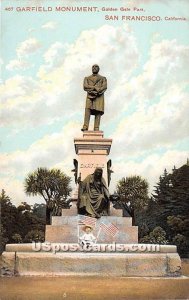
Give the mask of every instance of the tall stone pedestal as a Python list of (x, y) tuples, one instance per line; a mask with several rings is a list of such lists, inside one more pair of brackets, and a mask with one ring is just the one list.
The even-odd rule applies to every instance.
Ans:
[(95, 168), (100, 167), (103, 169), (103, 176), (107, 183), (108, 182), (107, 165), (107, 158), (110, 152), (111, 145), (112, 143), (112, 139), (108, 139), (104, 137), (103, 131), (86, 131), (83, 133), (83, 137), (74, 139), (75, 151), (78, 157), (78, 167), (79, 173), (81, 176), (81, 180), (85, 179), (87, 175), (91, 174), (94, 172)]

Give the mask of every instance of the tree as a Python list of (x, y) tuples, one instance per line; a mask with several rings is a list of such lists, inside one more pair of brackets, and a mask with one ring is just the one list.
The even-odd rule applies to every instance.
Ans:
[(180, 215), (176, 215), (178, 216), (169, 216), (167, 219), (168, 230), (170, 239), (172, 242), (173, 243), (177, 245), (179, 253), (186, 257), (188, 256), (189, 242), (189, 215), (188, 217)]
[(166, 233), (169, 243), (178, 245), (179, 254), (183, 257), (188, 257), (189, 241), (189, 217), (188, 213), (189, 209), (189, 163), (188, 160), (186, 164), (177, 169), (174, 166), (172, 173), (168, 173), (166, 169), (165, 169), (163, 174), (160, 178), (150, 201), (147, 209), (145, 212), (144, 217), (146, 224), (150, 231), (153, 232), (154, 227), (160, 226)]
[(167, 244), (168, 242), (168, 240), (166, 238), (166, 232), (159, 226), (157, 227), (155, 227), (155, 229), (147, 235), (143, 237), (140, 241), (140, 243), (145, 243), (162, 244)]
[(39, 203), (35, 203), (32, 210), (34, 215), (36, 215), (38, 218), (43, 219), (45, 218), (46, 214), (46, 205), (43, 203), (37, 204)]
[(44, 232), (39, 230), (32, 230), (28, 232), (24, 239), (24, 241), (30, 243), (34, 241), (37, 242), (44, 242), (45, 238)]
[(186, 215), (189, 210), (189, 167), (187, 164), (177, 169), (174, 166), (173, 173), (168, 174), (165, 168), (163, 176), (160, 176), (160, 181), (156, 187), (155, 194), (152, 195), (155, 201), (161, 208), (161, 216), (165, 221), (169, 215)]
[(17, 228), (17, 222), (18, 218), (17, 209), (11, 202), (11, 200), (9, 196), (7, 196), (5, 191), (3, 190), (2, 189), (0, 196), (0, 216), (1, 224), (3, 227), (6, 233), (7, 242), (12, 240), (12, 235), (16, 232), (14, 231), (18, 231)]
[(147, 206), (149, 200), (148, 195), (148, 184), (146, 180), (141, 178), (140, 176), (132, 176), (130, 177), (122, 178), (122, 179), (118, 181), (118, 183), (116, 187), (116, 193), (118, 193), (120, 206), (125, 208), (130, 214), (132, 218), (133, 224), (134, 225), (135, 225), (135, 221), (136, 211), (143, 209)]
[(0, 224), (0, 255), (4, 250), (5, 246), (8, 240), (7, 236), (6, 238), (6, 233), (5, 229), (4, 229), (2, 224)]
[[(6, 195), (6, 193), (3, 189), (0, 194), (0, 252), (3, 251), (6, 243), (21, 243), (29, 232), (33, 230), (34, 231), (43, 232), (39, 235), (44, 235), (45, 229), (45, 216), (38, 216), (36, 212), (36, 207), (41, 209), (41, 205), (35, 204), (34, 207), (35, 207), (34, 212), (31, 206), (27, 202), (23, 202), (17, 207), (12, 204), (10, 197)], [(43, 210), (45, 205), (42, 203)]]
[(67, 199), (70, 194), (71, 190), (70, 183), (72, 179), (58, 169), (53, 169), (49, 170), (46, 168), (39, 168), (32, 173), (28, 174), (27, 178), (25, 180), (25, 191), (29, 196), (34, 195), (32, 196), (38, 195), (42, 196), (46, 202), (46, 224), (50, 224), (51, 215), (61, 215), (61, 209), (69, 206)]
[(12, 237), (12, 240), (16, 243), (22, 243), (22, 238), (20, 234), (15, 233)]
[(32, 208), (28, 203), (24, 202), (22, 202), (17, 208), (17, 218), (15, 222), (16, 227), (14, 232), (20, 234), (22, 238), (23, 239), (27, 233), (31, 230), (40, 230), (44, 231), (45, 229), (45, 218), (40, 218), (36, 215), (34, 213)]

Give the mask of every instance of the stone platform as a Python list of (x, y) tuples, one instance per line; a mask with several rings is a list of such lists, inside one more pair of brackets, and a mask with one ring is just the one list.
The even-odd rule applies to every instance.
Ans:
[[(52, 217), (52, 225), (46, 225), (46, 232), (45, 239), (46, 241), (56, 243), (56, 242), (65, 243), (77, 243), (78, 239), (78, 232), (81, 236), (83, 233), (83, 226), (78, 227), (78, 223), (79, 217), (77, 216), (64, 216), (60, 217)], [(119, 243), (138, 243), (138, 226), (132, 226), (132, 218), (127, 218), (112, 216), (107, 217), (101, 217), (98, 221), (97, 219), (96, 227), (93, 231), (93, 235), (97, 236), (99, 231), (101, 222), (107, 223), (107, 222), (111, 223), (115, 225), (119, 228), (119, 232), (113, 237), (101, 231), (97, 241), (100, 243), (110, 243), (114, 242)]]
[(97, 276), (130, 277), (141, 277), (145, 276), (152, 277), (158, 277), (181, 276), (181, 261), (177, 251), (176, 246), (138, 244), (138, 228), (132, 225), (132, 218), (121, 217), (121, 212), (111, 207), (111, 216), (106, 216), (102, 217), (96, 221), (96, 226), (93, 231), (94, 235), (97, 236), (102, 222), (106, 224), (113, 224), (118, 227), (119, 231), (113, 238), (111, 235), (101, 232), (98, 237), (97, 242), (92, 249), (82, 249), (78, 244), (78, 236), (83, 235), (83, 226), (78, 226), (78, 221), (81, 217), (77, 214), (74, 204), (71, 209), (63, 209), (62, 216), (52, 217), (52, 225), (46, 226), (46, 230), (45, 243), (39, 243), (40, 247), (35, 247), (31, 244), (12, 244), (6, 245), (6, 250), (2, 255), (3, 265), (10, 273), (25, 276), (62, 276), (66, 275), (77, 276)]
[[(2, 255), (3, 264), (11, 270), (15, 274), (23, 276), (55, 276), (72, 275), (76, 276), (80, 275), (87, 276), (96, 276), (141, 277), (145, 276), (152, 277), (162, 277), (166, 276), (177, 277), (181, 275), (181, 261), (175, 246), (163, 246), (156, 245), (156, 251), (153, 251), (152, 245), (141, 244), (140, 247), (131, 244), (123, 245), (128, 252), (111, 252), (109, 248), (109, 252), (75, 252), (69, 251), (65, 252), (62, 250), (56, 253), (43, 251), (35, 252), (32, 248), (31, 244), (11, 244), (6, 246), (6, 251)], [(60, 248), (65, 249), (67, 244), (59, 244)], [(52, 244), (51, 247), (57, 248), (57, 244)]]
[[(62, 209), (62, 216), (52, 216), (52, 225), (46, 225), (45, 241), (53, 243), (78, 243), (78, 233), (80, 237), (84, 233), (83, 230), (84, 226), (78, 226), (79, 216), (77, 213), (76, 203), (73, 201), (71, 209)], [(97, 237), (100, 227), (100, 223), (109, 223), (113, 224), (118, 227), (119, 231), (114, 237), (105, 233), (102, 230), (100, 233), (97, 242), (100, 243), (110, 243), (114, 242), (119, 243), (138, 243), (138, 226), (132, 226), (132, 218), (128, 217), (122, 217), (122, 210), (113, 208), (112, 203), (110, 206), (110, 216), (105, 216), (97, 219), (96, 226), (93, 231), (93, 234)]]

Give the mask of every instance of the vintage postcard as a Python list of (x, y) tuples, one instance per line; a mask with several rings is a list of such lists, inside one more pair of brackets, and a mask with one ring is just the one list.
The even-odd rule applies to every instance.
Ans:
[[(42, 299), (158, 299), (186, 297), (186, 285), (180, 291), (171, 280), (169, 294), (164, 295), (162, 291), (167, 286), (163, 280), (160, 288), (156, 293), (154, 285), (149, 287), (143, 277), (181, 276), (181, 265), (179, 256), (187, 258), (189, 248), (186, 212), (188, 208), (189, 186), (188, 122), (189, 106), (188, 98), (189, 60), (189, 4), (186, 0), (7, 0), (1, 0), (1, 60), (0, 145), (0, 197), (2, 272), (3, 279), (1, 299), (36, 299), (35, 292)], [(95, 253), (85, 257), (76, 251), (75, 244), (82, 242), (87, 250), (91, 243), (108, 244), (163, 244), (162, 253), (166, 252), (172, 262), (171, 250), (177, 262), (177, 268), (170, 263), (165, 269), (159, 255), (155, 263), (149, 258), (141, 265), (142, 250), (137, 248), (138, 254), (130, 261), (124, 256), (114, 260), (109, 255), (110, 249), (94, 258)], [(53, 246), (45, 245), (42, 258), (40, 251), (31, 250), (32, 241), (43, 243), (51, 242)], [(73, 244), (66, 254), (69, 258), (62, 258), (63, 244)], [(36, 288), (39, 275), (44, 277), (40, 279), (41, 290)], [(24, 295), (21, 287), (27, 286), (29, 292)], [(83, 223), (78, 223), (78, 216), (85, 216)], [(65, 276), (54, 280), (49, 276)], [(141, 277), (135, 283), (131, 277)], [(47, 248), (60, 254), (48, 253)], [(33, 290), (29, 283), (32, 274)], [(89, 277), (94, 276), (94, 287)], [(112, 280), (116, 280), (115, 289), (110, 288), (114, 285)], [(142, 285), (143, 289), (132, 290)], [(120, 254), (118, 248), (113, 255)], [(65, 279), (65, 287), (60, 285)], [(127, 277), (127, 281), (123, 282), (123, 277)], [(66, 269), (60, 266), (65, 263)], [(7, 276), (12, 278), (6, 282)], [(54, 243), (62, 244), (55, 247)], [(82, 225), (88, 226), (83, 230)]]

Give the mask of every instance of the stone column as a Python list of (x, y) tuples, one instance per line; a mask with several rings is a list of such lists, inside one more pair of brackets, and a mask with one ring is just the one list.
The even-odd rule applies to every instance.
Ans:
[(78, 177), (81, 173), (81, 180), (85, 179), (87, 175), (91, 174), (94, 172), (95, 168), (100, 167), (103, 169), (103, 176), (106, 181), (108, 184), (107, 163), (108, 159), (107, 159), (110, 152), (111, 145), (112, 143), (112, 139), (107, 139), (103, 137), (103, 131), (84, 131), (83, 133), (83, 137), (74, 139), (75, 151), (78, 156), (77, 158), (78, 162)]

